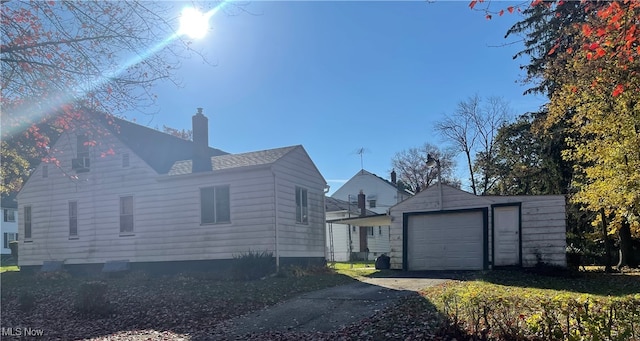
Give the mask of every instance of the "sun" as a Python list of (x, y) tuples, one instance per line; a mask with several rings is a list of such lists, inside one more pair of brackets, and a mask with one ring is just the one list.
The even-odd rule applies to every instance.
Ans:
[(193, 39), (200, 39), (205, 36), (209, 29), (209, 18), (212, 16), (208, 13), (202, 13), (198, 10), (194, 8), (190, 7), (185, 7), (182, 11), (180, 19), (180, 23), (179, 34), (183, 34)]

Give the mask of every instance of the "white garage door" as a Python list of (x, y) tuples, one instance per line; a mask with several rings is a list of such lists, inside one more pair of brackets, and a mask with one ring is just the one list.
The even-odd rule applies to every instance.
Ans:
[(484, 265), (483, 252), (483, 211), (478, 211), (429, 214), (417, 215), (409, 215), (407, 227), (407, 260), (408, 270), (482, 270)]

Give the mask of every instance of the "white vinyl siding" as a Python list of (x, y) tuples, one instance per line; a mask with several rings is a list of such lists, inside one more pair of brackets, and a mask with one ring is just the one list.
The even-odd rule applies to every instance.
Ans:
[(308, 224), (308, 194), (307, 189), (302, 188), (296, 186), (296, 222), (303, 224)]
[(120, 198), (120, 234), (126, 234), (133, 233), (134, 229), (134, 207), (133, 196), (124, 196)]
[(200, 188), (200, 202), (201, 224), (211, 224), (230, 223), (230, 190), (229, 186), (218, 186), (214, 187)]
[[(20, 237), (24, 239), (24, 206), (33, 206), (33, 243), (21, 244), (20, 265), (40, 266), (44, 260), (64, 259), (66, 264), (103, 263), (108, 260), (127, 259), (131, 262), (151, 262), (232, 259), (234, 255), (251, 250), (276, 252), (276, 226), (280, 257), (324, 257), (324, 228), (323, 191), (326, 183), (302, 147), (296, 147), (270, 167), (250, 167), (181, 176), (170, 176), (159, 174), (117, 138), (107, 136), (99, 142), (98, 151), (104, 146), (112, 147), (116, 154), (96, 158), (91, 165), (91, 172), (79, 173), (77, 183), (71, 187), (67, 177), (31, 177), (18, 196), (19, 205)], [(201, 226), (200, 205), (200, 188), (224, 186), (229, 188), (229, 223)], [(61, 170), (71, 172), (71, 159), (76, 157), (75, 133), (58, 139), (52, 150), (64, 152), (56, 155), (61, 164)], [(119, 197), (133, 195), (133, 221), (134, 233), (120, 234)], [(309, 225), (296, 224), (295, 185), (308, 189)], [(78, 201), (78, 240), (69, 243), (68, 201)], [(129, 168), (122, 168), (122, 153), (130, 153), (130, 164)]]
[(71, 201), (68, 203), (69, 207), (69, 237), (77, 237), (78, 235), (78, 205), (77, 201)]

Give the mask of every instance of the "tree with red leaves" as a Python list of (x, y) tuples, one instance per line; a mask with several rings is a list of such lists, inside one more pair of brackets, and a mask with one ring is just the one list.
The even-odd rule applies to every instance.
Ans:
[[(190, 48), (190, 42), (177, 33), (177, 21), (180, 10), (175, 3), (134, 1), (15, 1), (2, 1), (1, 14), (1, 33), (2, 37), (0, 59), (2, 70), (1, 116), (2, 124), (2, 181), (0, 194), (18, 190), (35, 162), (50, 154), (49, 145), (59, 132), (78, 124), (89, 124), (89, 120), (82, 119), (87, 112), (98, 112), (120, 115), (132, 109), (143, 110), (155, 102), (152, 86), (160, 80), (173, 81), (181, 59), (198, 53)], [(56, 162), (50, 156), (47, 161)]]

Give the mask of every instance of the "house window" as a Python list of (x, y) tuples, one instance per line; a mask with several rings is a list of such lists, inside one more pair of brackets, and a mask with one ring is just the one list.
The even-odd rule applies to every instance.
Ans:
[(376, 206), (376, 200), (374, 199), (370, 200), (369, 201), (369, 207), (371, 208), (375, 208)]
[(32, 237), (32, 210), (31, 206), (25, 206), (24, 209), (24, 235), (25, 239), (31, 239)]
[(214, 187), (200, 188), (201, 218), (201, 224), (230, 223), (230, 191), (229, 186), (216, 186)]
[(133, 212), (133, 196), (125, 196), (120, 198), (120, 233), (132, 233), (134, 225)]
[(308, 224), (308, 194), (306, 189), (300, 187), (296, 187), (296, 223)]
[(367, 234), (370, 236), (374, 236), (374, 231), (372, 226), (368, 227), (367, 228)]
[(352, 232), (356, 232), (356, 226), (352, 226)]
[(130, 166), (130, 158), (128, 153), (124, 153), (122, 156), (122, 167), (125, 168)]
[(382, 227), (380, 226), (378, 226), (378, 231), (379, 235), (382, 235)]
[(83, 135), (78, 135), (77, 138), (77, 153), (76, 157), (79, 158), (84, 158), (82, 157), (88, 158), (89, 156), (89, 142), (87, 137)]
[(3, 217), (4, 222), (15, 222), (15, 210), (11, 209), (4, 209), (3, 212)]
[(89, 172), (90, 168), (90, 157), (89, 153), (90, 143), (86, 136), (81, 135), (77, 136), (77, 141), (76, 158), (72, 159), (72, 169), (78, 173)]
[(43, 178), (47, 178), (48, 176), (48, 165), (43, 165), (42, 168), (42, 176)]
[(69, 204), (69, 236), (72, 237), (77, 237), (78, 233), (78, 210), (77, 201), (70, 201)]
[(12, 233), (8, 232), (10, 233), (3, 233), (3, 247), (6, 249), (10, 248), (9, 247), (9, 243), (12, 241), (18, 240), (18, 234), (16, 233)]

